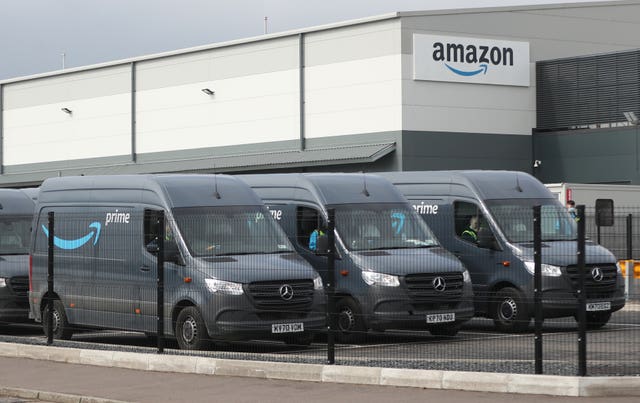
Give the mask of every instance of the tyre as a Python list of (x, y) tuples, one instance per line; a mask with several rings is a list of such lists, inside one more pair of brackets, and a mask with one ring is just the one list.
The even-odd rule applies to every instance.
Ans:
[(531, 318), (528, 313), (524, 302), (524, 298), (521, 292), (514, 288), (506, 287), (497, 292), (493, 300), (491, 311), (495, 326), (500, 331), (504, 332), (515, 333), (524, 331), (528, 328)]
[(179, 314), (176, 322), (175, 335), (180, 349), (187, 350), (203, 350), (209, 348), (210, 342), (205, 324), (201, 314), (196, 307), (191, 306), (183, 309)]
[(338, 300), (336, 304), (338, 337), (340, 341), (349, 343), (362, 339), (366, 330), (362, 314), (358, 305), (351, 297), (345, 297)]
[[(53, 310), (52, 314), (53, 320), (52, 327), (54, 339), (68, 340), (72, 338), (73, 332), (67, 319), (64, 306), (60, 300), (55, 300), (53, 303)], [(43, 329), (45, 336), (48, 337), (48, 318), (49, 308), (47, 305), (43, 311), (42, 321)]]
[(429, 328), (430, 333), (434, 336), (439, 336), (452, 337), (456, 336), (460, 329), (460, 325), (453, 324), (451, 325), (442, 325)]
[[(595, 330), (599, 329), (603, 327), (607, 324), (611, 317), (612, 313), (610, 312), (587, 312), (586, 318), (587, 320), (587, 326), (586, 326), (588, 330)], [(577, 322), (579, 322), (576, 314), (575, 318)]]

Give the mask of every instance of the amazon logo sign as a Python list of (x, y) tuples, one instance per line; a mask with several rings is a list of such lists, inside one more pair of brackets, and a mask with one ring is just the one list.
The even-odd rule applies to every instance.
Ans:
[(414, 80), (420, 80), (520, 86), (530, 86), (529, 70), (530, 66), (529, 51), (529, 44), (525, 42), (501, 41), (485, 39), (414, 34), (413, 38), (414, 50)]
[[(130, 224), (131, 214), (127, 212), (119, 212), (116, 208), (115, 212), (108, 212), (105, 216), (104, 224), (98, 221), (91, 222), (87, 227), (85, 234), (79, 237), (70, 239), (65, 238), (54, 235), (53, 240), (54, 245), (60, 249), (69, 250), (77, 249), (87, 244), (95, 246), (99, 241), (102, 228), (110, 225), (108, 224)], [(47, 238), (50, 237), (48, 228), (43, 224), (41, 227), (44, 234)]]

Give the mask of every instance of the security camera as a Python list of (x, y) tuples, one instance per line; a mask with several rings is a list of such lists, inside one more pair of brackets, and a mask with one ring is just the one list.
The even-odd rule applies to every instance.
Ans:
[(540, 160), (534, 160), (533, 166), (534, 168), (538, 168), (542, 165), (542, 161)]

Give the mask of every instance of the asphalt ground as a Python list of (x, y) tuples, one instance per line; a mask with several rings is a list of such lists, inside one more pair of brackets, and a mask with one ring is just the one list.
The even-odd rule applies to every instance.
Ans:
[[(515, 373), (534, 373), (534, 343), (533, 324), (527, 332), (516, 334), (497, 333), (491, 321), (484, 319), (473, 319), (454, 337), (435, 337), (426, 332), (403, 332), (399, 331), (371, 334), (354, 344), (338, 344), (336, 348), (336, 364), (400, 368), (433, 369)], [(614, 314), (608, 325), (602, 329), (588, 332), (588, 374), (605, 376), (640, 375), (640, 312), (625, 310)], [(257, 341), (226, 343), (217, 343), (208, 351), (187, 352), (179, 350), (175, 341), (168, 340), (166, 344), (166, 354), (188, 354), (221, 358), (309, 363), (322, 364), (326, 362), (326, 338), (320, 334), (310, 347), (290, 345), (277, 341)], [(572, 319), (545, 320), (543, 339), (544, 373), (559, 375), (576, 375), (578, 370), (577, 323)], [(81, 348), (156, 353), (155, 341), (140, 333), (115, 331), (84, 331), (75, 333), (71, 341), (56, 340), (53, 345)], [(46, 342), (39, 324), (12, 325), (0, 327), (0, 341), (42, 345)]]

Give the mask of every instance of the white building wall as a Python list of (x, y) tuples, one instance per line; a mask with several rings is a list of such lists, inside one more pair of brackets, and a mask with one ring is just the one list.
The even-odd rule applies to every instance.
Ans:
[(305, 72), (306, 137), (311, 138), (400, 130), (402, 125), (402, 94), (401, 90), (402, 74), (400, 28), (400, 20), (389, 20), (379, 22), (308, 34), (305, 40), (306, 67)]
[[(42, 162), (124, 155), (130, 152), (131, 105), (130, 98), (130, 69), (128, 65), (99, 70), (76, 73), (4, 85), (3, 138), (3, 150), (4, 164), (8, 166)], [(62, 108), (69, 108), (73, 114), (63, 113)]]
[[(143, 62), (138, 65), (137, 118), (137, 153), (145, 153), (246, 144), (284, 140), (294, 140), (299, 138), (298, 96), (298, 40), (295, 36), (247, 44)], [(215, 95), (208, 95), (202, 92), (203, 87), (215, 91)]]

